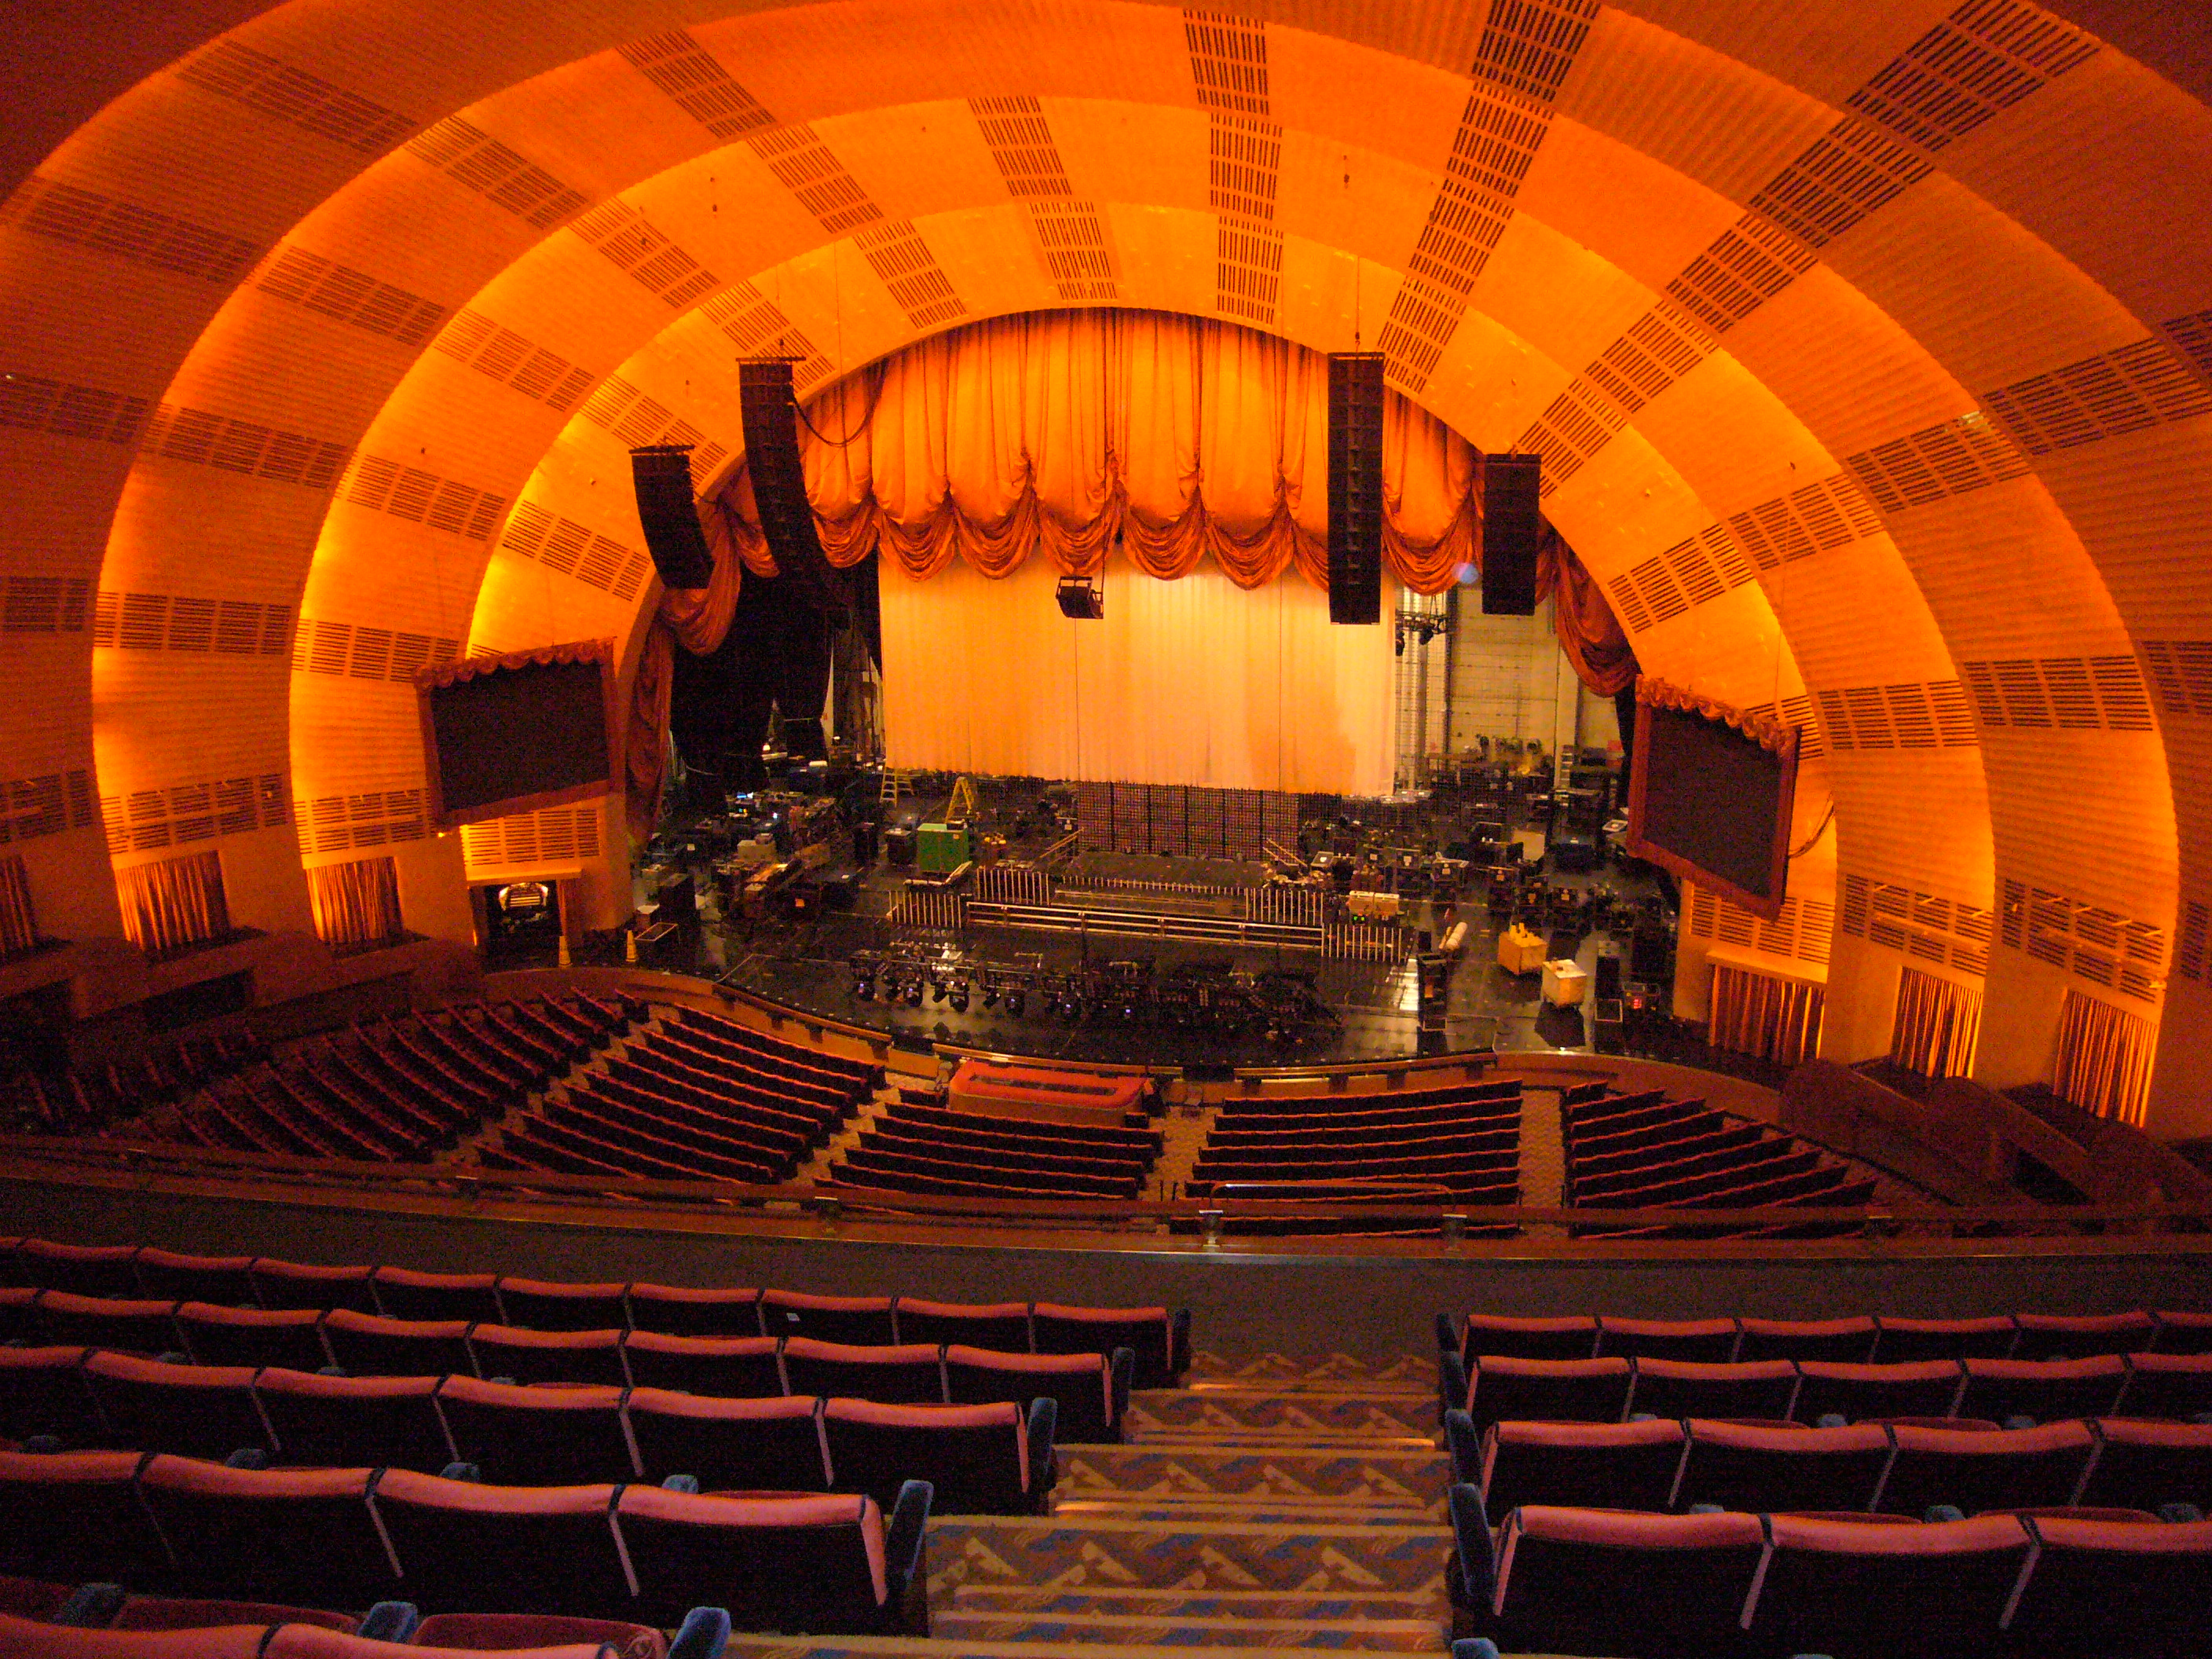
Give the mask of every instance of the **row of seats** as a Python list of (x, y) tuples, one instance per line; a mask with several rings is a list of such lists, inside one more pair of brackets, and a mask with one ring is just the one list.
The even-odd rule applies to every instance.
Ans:
[(1570, 1507), (1522, 1506), (1491, 1528), (1473, 1486), (1459, 1486), (1450, 1494), (1457, 1546), (1449, 1574), (1462, 1632), (1491, 1638), (1506, 1650), (1676, 1656), (1884, 1655), (1901, 1659), (1997, 1652), (2132, 1658), (2204, 1651), (2197, 1635), (2212, 1584), (2212, 1522), (1997, 1514), (1940, 1521), (1728, 1511), (1674, 1516)]
[(787, 1079), (826, 1081), (863, 1095), (883, 1085), (884, 1076), (881, 1065), (836, 1054), (778, 1037), (726, 1017), (699, 1010), (684, 1010), (670, 1013), (664, 1021), (663, 1032), (707, 1054), (724, 1057), (728, 1062), (769, 1070)]
[(80, 1588), (28, 1585), (27, 1606), (52, 1607), (51, 1616), (0, 1614), (0, 1653), (10, 1659), (456, 1659), (457, 1656), (499, 1651), (514, 1659), (720, 1659), (729, 1641), (728, 1613), (721, 1608), (695, 1608), (672, 1642), (656, 1629), (621, 1621), (544, 1618), (532, 1615), (443, 1614), (423, 1620), (410, 1602), (380, 1602), (365, 1618), (252, 1602), (128, 1595), (118, 1585), (93, 1584)]
[(250, 1027), (182, 1037), (163, 1051), (129, 1061), (112, 1061), (91, 1071), (49, 1073), (22, 1073), (10, 1082), (7, 1095), (0, 1097), (0, 1120), (10, 1133), (70, 1134), (98, 1132), (175, 1101), (267, 1057), (267, 1046)]
[(270, 1370), (257, 1377), (173, 1366), (164, 1376), (146, 1362), (98, 1355), (75, 1401), (59, 1376), (37, 1379), (52, 1386), (44, 1401), (24, 1390), (9, 1403), (32, 1446), (132, 1450), (298, 1467), (398, 1467), (431, 1473), (466, 1462), (496, 1483), (554, 1485), (691, 1475), (709, 1490), (856, 1491), (890, 1504), (906, 1478), (929, 1479), (950, 1506), (967, 1513), (1028, 1513), (1042, 1506), (1054, 1484), (1059, 1402), (1055, 1395), (963, 1404), (894, 1403), (816, 1395), (725, 1399), (642, 1387), (526, 1387), (463, 1376), (346, 1379)]
[(1476, 1486), (1492, 1518), (1527, 1504), (1663, 1511), (1710, 1505), (1733, 1510), (1889, 1512), (1917, 1516), (1942, 1504), (1970, 1514), (2016, 1508), (2087, 1506), (2156, 1512), (2175, 1504), (2212, 1506), (2212, 1425), (2112, 1419), (2057, 1422), (2026, 1429), (1907, 1421), (1816, 1427), (1728, 1420), (1656, 1419), (1615, 1424), (1504, 1421), (1478, 1431), (1467, 1413), (1454, 1411), (1445, 1419), (1456, 1480)]
[(2111, 1354), (2048, 1361), (1979, 1358), (1875, 1364), (1784, 1359), (1717, 1363), (1621, 1357), (1578, 1360), (1537, 1360), (1479, 1355), (1469, 1364), (1448, 1352), (1441, 1366), (1443, 1405), (1468, 1411), (1480, 1425), (1510, 1419), (1616, 1423), (1632, 1416), (1747, 1418), (1818, 1423), (1831, 1418), (1847, 1422), (1901, 1417), (2046, 1421), (2113, 1415), (2185, 1420), (2212, 1411), (2212, 1355)]
[(1333, 1091), (1326, 1095), (1248, 1095), (1224, 1099), (1218, 1109), (1214, 1132), (1273, 1129), (1302, 1133), (1322, 1130), (1364, 1119), (1414, 1121), (1432, 1113), (1452, 1118), (1477, 1118), (1505, 1108), (1517, 1113), (1522, 1083), (1516, 1077), (1475, 1083), (1460, 1083), (1421, 1088)]
[(1183, 1189), (1193, 1197), (1212, 1196), (1226, 1182), (1290, 1183), (1391, 1181), (1441, 1188), (1470, 1205), (1499, 1205), (1517, 1202), (1521, 1102), (1518, 1079), (1502, 1079), (1449, 1091), (1425, 1091), (1413, 1100), (1395, 1092), (1380, 1106), (1353, 1100), (1336, 1112), (1279, 1111), (1280, 1100), (1236, 1101), (1223, 1105)]
[[(953, 1345), (865, 1348), (793, 1339), (667, 1339), (627, 1352), (611, 1349), (613, 1369), (554, 1362), (577, 1351), (552, 1347), (541, 1352), (536, 1370), (516, 1365), (484, 1377), (471, 1368), (434, 1365), (348, 1376), (284, 1367), (206, 1366), (67, 1346), (0, 1348), (0, 1432), (18, 1442), (47, 1435), (67, 1445), (190, 1450), (218, 1456), (246, 1444), (301, 1462), (299, 1443), (323, 1446), (316, 1429), (354, 1398), (368, 1412), (392, 1413), (405, 1394), (370, 1384), (409, 1381), (426, 1411), (441, 1382), (477, 1386), (463, 1393), (470, 1401), (515, 1402), (597, 1389), (612, 1398), (628, 1389), (708, 1399), (840, 1396), (890, 1404), (970, 1405), (1051, 1398), (1066, 1437), (1089, 1443), (1119, 1440), (1128, 1396), (1129, 1350), (1109, 1356), (1002, 1354)], [(303, 1415), (311, 1420), (298, 1437), (287, 1426)], [(487, 1397), (480, 1389), (505, 1385), (509, 1395)], [(452, 1356), (405, 1354), (401, 1358), (438, 1359)]]
[(830, 1178), (840, 1184), (905, 1193), (939, 1193), (1004, 1198), (1133, 1199), (1139, 1195), (1163, 1143), (1142, 1113), (1127, 1114), (1120, 1125), (1092, 1125), (1035, 1121), (952, 1109), (933, 1098), (920, 1103), (903, 1098), (889, 1105), (833, 1167)]
[(933, 1493), (926, 1482), (907, 1481), (889, 1514), (869, 1495), (702, 1495), (690, 1481), (507, 1487), (398, 1468), (253, 1469), (187, 1458), (122, 1452), (0, 1453), (0, 1492), (10, 1524), (0, 1530), (0, 1571), (46, 1583), (112, 1582), (138, 1592), (233, 1597), (296, 1606), (353, 1608), (400, 1596), (432, 1613), (526, 1613), (621, 1620), (669, 1629), (702, 1603), (725, 1607), (741, 1628), (815, 1633), (897, 1632), (927, 1625), (919, 1559)]
[(1816, 1320), (1723, 1317), (1674, 1320), (1595, 1316), (1437, 1315), (1439, 1350), (1468, 1359), (1480, 1354), (1528, 1358), (1652, 1358), (1710, 1362), (1785, 1359), (1867, 1363), (1976, 1358), (2048, 1359), (2155, 1352), (2184, 1354), (2212, 1352), (2212, 1312), (2132, 1310), (2094, 1315), (2021, 1313), (1956, 1318), (1859, 1316)]

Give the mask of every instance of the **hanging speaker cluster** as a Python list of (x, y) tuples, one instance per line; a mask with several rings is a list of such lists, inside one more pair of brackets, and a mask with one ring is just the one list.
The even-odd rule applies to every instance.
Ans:
[(665, 586), (671, 588), (701, 588), (710, 582), (713, 565), (695, 507), (690, 466), (690, 445), (655, 445), (631, 450), (633, 480), (643, 537), (654, 567)]
[(829, 571), (805, 489), (798, 440), (798, 410), (793, 386), (793, 361), (786, 357), (745, 360), (739, 365), (741, 424), (759, 524), (781, 574), (798, 580), (808, 590), (827, 592)]
[(1483, 614), (1530, 616), (1535, 609), (1537, 556), (1543, 530), (1540, 494), (1540, 455), (1534, 453), (1496, 453), (1480, 457), (1478, 484), (1481, 507), (1481, 592)]
[(1332, 623), (1372, 626), (1381, 621), (1381, 567), (1382, 563), (1383, 356), (1378, 353), (1333, 353), (1328, 356), (1328, 592)]

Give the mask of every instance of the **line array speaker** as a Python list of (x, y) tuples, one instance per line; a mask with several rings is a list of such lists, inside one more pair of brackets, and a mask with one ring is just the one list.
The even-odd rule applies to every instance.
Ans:
[(690, 445), (659, 445), (632, 449), (633, 480), (641, 527), (649, 555), (665, 586), (671, 588), (702, 588), (709, 584), (713, 566), (694, 503), (690, 466)]
[(1336, 353), (1329, 355), (1328, 496), (1328, 564), (1331, 623), (1370, 626), (1381, 621), (1383, 357), (1380, 353)]
[(1498, 453), (1480, 457), (1479, 484), (1482, 512), (1480, 574), (1483, 612), (1486, 615), (1532, 615), (1535, 608), (1537, 556), (1544, 529), (1540, 504), (1540, 455), (1534, 453)]
[(806, 493), (799, 448), (793, 359), (765, 358), (743, 361), (740, 365), (741, 423), (760, 526), (781, 575), (797, 578), (804, 591), (827, 594), (829, 570)]

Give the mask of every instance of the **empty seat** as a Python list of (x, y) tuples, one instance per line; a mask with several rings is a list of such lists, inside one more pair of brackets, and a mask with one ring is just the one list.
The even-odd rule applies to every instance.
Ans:
[(38, 1322), (47, 1344), (73, 1344), (150, 1356), (182, 1350), (173, 1318), (176, 1304), (167, 1301), (91, 1297), (50, 1289), (37, 1297)]
[[(410, 1649), (452, 1649), (471, 1653), (533, 1650), (567, 1645), (598, 1644), (611, 1649), (616, 1659), (667, 1659), (671, 1648), (660, 1631), (623, 1620), (492, 1613), (442, 1613), (423, 1619), (410, 1639)], [(687, 1648), (678, 1640), (679, 1659), (707, 1659), (706, 1650), (696, 1643)]]
[(45, 1622), (50, 1621), (75, 1593), (75, 1586), (0, 1575), (0, 1615)]
[(140, 1295), (149, 1297), (204, 1303), (231, 1308), (259, 1306), (252, 1274), (253, 1258), (246, 1255), (208, 1256), (179, 1253), (149, 1246), (137, 1250), (133, 1261)]
[(245, 1469), (191, 1458), (157, 1455), (147, 1464), (139, 1479), (143, 1497), (177, 1557), (178, 1584), (191, 1594), (358, 1609), (398, 1592), (398, 1579), (366, 1501), (374, 1472), (368, 1468)]
[(497, 1485), (561, 1486), (633, 1479), (639, 1472), (622, 1414), (623, 1389), (603, 1386), (526, 1386), (449, 1376), (440, 1385), (435, 1399), (458, 1459), (479, 1466), (484, 1480)]
[(957, 1344), (1006, 1352), (1030, 1352), (1030, 1311), (1027, 1303), (967, 1304), (937, 1302), (900, 1297), (894, 1309), (899, 1343)]
[(1876, 1507), (1887, 1513), (1917, 1516), (1937, 1504), (1951, 1504), (1967, 1515), (2016, 1508), (2072, 1504), (2096, 1443), (2087, 1425), (2079, 1421), (2061, 1421), (2020, 1430), (1970, 1431), (1901, 1424), (1892, 1428), (1896, 1449)]
[(253, 1389), (277, 1443), (276, 1459), (289, 1465), (392, 1467), (436, 1472), (456, 1457), (434, 1402), (438, 1377), (345, 1377), (271, 1368), (258, 1376)]
[(975, 1404), (1008, 1401), (1025, 1407), (1032, 1398), (1050, 1397), (1056, 1401), (1058, 1439), (1071, 1443), (1118, 1442), (1121, 1437), (1121, 1418), (1127, 1399), (1133, 1357), (1127, 1349), (1117, 1349), (1110, 1358), (1098, 1354), (1005, 1354), (953, 1344), (945, 1349), (944, 1362), (947, 1400), (953, 1404)]
[(888, 1297), (835, 1297), (770, 1290), (763, 1293), (759, 1301), (760, 1329), (766, 1334), (798, 1337), (862, 1346), (888, 1346), (896, 1342), (892, 1300)]
[(1826, 1320), (1808, 1321), (1746, 1318), (1740, 1321), (1741, 1337), (1735, 1357), (1741, 1361), (1775, 1358), (1860, 1363), (1869, 1361), (1878, 1331), (1875, 1320), (1864, 1316)]
[(1038, 1301), (1031, 1310), (1032, 1349), (1039, 1354), (1111, 1352), (1127, 1346), (1133, 1355), (1132, 1386), (1146, 1389), (1168, 1388), (1188, 1367), (1189, 1357), (1189, 1316), (1187, 1310), (1171, 1310), (1164, 1307), (1121, 1308), (1087, 1307)]
[(502, 1313), (501, 1322), (537, 1331), (588, 1331), (626, 1328), (629, 1322), (625, 1283), (567, 1283), (504, 1276), (497, 1281), (496, 1290)]
[(2023, 1522), (2037, 1543), (2032, 1565), (2011, 1611), (2009, 1631), (2019, 1652), (2112, 1659), (2116, 1656), (2203, 1654), (2205, 1608), (2212, 1602), (2212, 1521), (2172, 1524), (2033, 1516)]
[(2212, 1355), (2149, 1352), (2128, 1356), (2129, 1380), (2117, 1409), (2131, 1417), (2186, 1420), (2212, 1410)]
[(1548, 1359), (1588, 1358), (1595, 1357), (1597, 1337), (1596, 1319), (1588, 1316), (1521, 1316), (1471, 1314), (1466, 1316), (1455, 1341), (1448, 1346), (1468, 1359), (1482, 1355)]
[(329, 1314), (322, 1324), (325, 1340), (335, 1364), (354, 1376), (438, 1376), (452, 1373), (476, 1375), (466, 1339), (470, 1328), (469, 1322), (403, 1320), (338, 1310)]
[(891, 1405), (849, 1399), (827, 1401), (821, 1422), (835, 1486), (841, 1491), (865, 1493), (886, 1506), (895, 1504), (905, 1480), (926, 1480), (933, 1489), (933, 1509), (941, 1513), (1021, 1514), (1042, 1511), (1052, 1485), (1055, 1410), (1047, 1400), (1034, 1401), (1029, 1411), (1012, 1401), (978, 1405)]
[(1814, 1425), (1826, 1416), (1840, 1416), (1848, 1423), (1899, 1417), (1948, 1417), (1958, 1395), (1963, 1375), (1960, 1361), (1944, 1359), (1863, 1364), (1827, 1361), (1799, 1362), (1801, 1382), (1792, 1415), (1801, 1421)]
[(831, 1484), (829, 1456), (819, 1419), (821, 1401), (815, 1397), (725, 1398), (638, 1386), (630, 1390), (623, 1413), (643, 1477), (656, 1482), (680, 1474), (693, 1476), (702, 1491), (827, 1491)]
[(125, 1583), (138, 1582), (167, 1568), (170, 1555), (138, 1494), (135, 1478), (144, 1455), (134, 1451), (84, 1451), (40, 1455), (0, 1450), (0, 1573), (50, 1582), (76, 1583), (95, 1579)]
[(264, 1256), (254, 1261), (250, 1273), (261, 1305), (269, 1308), (349, 1309), (358, 1313), (376, 1313), (379, 1308), (370, 1282), (374, 1269), (368, 1266), (327, 1266), (292, 1262)]
[(1600, 1357), (1653, 1358), (1697, 1363), (1726, 1363), (1733, 1358), (1739, 1333), (1736, 1321), (1728, 1318), (1687, 1320), (1629, 1319), (1600, 1316), (1596, 1355)]
[(0, 1346), (0, 1439), (20, 1443), (40, 1435), (52, 1435), (67, 1447), (88, 1447), (101, 1438), (100, 1419), (81, 1373), (88, 1350), (76, 1345), (27, 1347)]
[[(1656, 1419), (1649, 1421), (1606, 1424), (1512, 1421), (1495, 1423), (1481, 1436), (1478, 1468), (1456, 1472), (1480, 1488), (1486, 1514), (1498, 1522), (1521, 1504), (1609, 1508), (1657, 1511), (1668, 1509), (1685, 1443), (1681, 1423)], [(1471, 1429), (1450, 1424), (1455, 1451)], [(1457, 1423), (1468, 1423), (1463, 1413), (1453, 1413)]]
[(560, 1382), (623, 1387), (629, 1382), (622, 1358), (623, 1332), (619, 1329), (538, 1331), (480, 1322), (469, 1328), (467, 1341), (477, 1374), (486, 1378), (507, 1378), (520, 1383)]
[(1513, 1651), (1682, 1654), (1728, 1651), (1762, 1558), (1764, 1536), (1759, 1517), (1738, 1514), (1664, 1516), (1529, 1504), (1510, 1512), (1499, 1530), (1492, 1569), (1477, 1553), (1483, 1543), (1461, 1520), (1456, 1500), (1454, 1523), (1462, 1540), (1455, 1576), (1468, 1580), (1477, 1605), (1473, 1626)]
[(1932, 1359), (2008, 1357), (2019, 1333), (2010, 1315), (1951, 1319), (1876, 1316), (1878, 1334), (1874, 1357), (1877, 1362), (1891, 1364)]
[(1766, 1518), (1773, 1546), (1745, 1623), (1755, 1647), (1765, 1652), (1952, 1656), (1990, 1650), (2032, 1543), (2018, 1518), (1998, 1515), (1928, 1524), (1870, 1524), (1822, 1517), (1777, 1514)]
[(781, 1395), (786, 1391), (779, 1358), (780, 1339), (755, 1336), (730, 1337), (681, 1336), (638, 1330), (630, 1332), (623, 1345), (628, 1372), (633, 1385), (718, 1396), (753, 1397)]
[(137, 1247), (130, 1245), (88, 1246), (25, 1237), (16, 1248), (16, 1262), (26, 1284), (94, 1297), (131, 1298), (141, 1293), (133, 1261)]
[(2154, 1316), (2159, 1327), (2154, 1351), (2170, 1354), (2212, 1352), (2212, 1312), (2160, 1310)]
[(629, 1322), (634, 1330), (680, 1335), (731, 1337), (761, 1335), (764, 1329), (757, 1307), (761, 1294), (757, 1289), (698, 1289), (637, 1281), (629, 1287)]
[(108, 1444), (118, 1449), (167, 1452), (220, 1460), (241, 1449), (273, 1450), (273, 1437), (253, 1390), (253, 1368), (169, 1364), (125, 1353), (94, 1352), (86, 1360), (82, 1373), (105, 1424)]
[(42, 1330), (37, 1319), (36, 1304), (40, 1291), (28, 1286), (0, 1287), (0, 1343), (32, 1343), (42, 1340)]
[(371, 1503), (401, 1567), (402, 1595), (427, 1612), (540, 1612), (593, 1617), (627, 1616), (635, 1605), (611, 1517), (616, 1487), (605, 1485), (517, 1487), (492, 1486), (387, 1468), (373, 1488)]
[(1629, 1413), (1677, 1419), (1692, 1417), (1788, 1419), (1798, 1383), (1798, 1373), (1791, 1362), (1783, 1359), (1714, 1364), (1650, 1358), (1636, 1359)]
[(1470, 1367), (1463, 1405), (1478, 1429), (1506, 1419), (1619, 1423), (1625, 1418), (1633, 1373), (1627, 1359), (1619, 1358), (1553, 1361), (1478, 1356)]
[(195, 1300), (179, 1305), (175, 1322), (185, 1351), (197, 1364), (216, 1365), (279, 1366), (314, 1371), (331, 1363), (319, 1328), (322, 1314), (313, 1310), (268, 1310), (228, 1307)]
[(2159, 1327), (2149, 1314), (2137, 1311), (2106, 1315), (2079, 1316), (2021, 1313), (2014, 1316), (2019, 1334), (2010, 1358), (2024, 1359), (2070, 1358), (2104, 1354), (2123, 1354), (2144, 1351), (2153, 1347)]
[(2001, 1422), (2019, 1415), (2041, 1422), (2100, 1416), (2112, 1411), (2129, 1380), (2125, 1360), (2113, 1354), (2074, 1359), (2046, 1361), (1971, 1358), (1963, 1361), (1966, 1380), (1953, 1408), (1954, 1414)]
[(423, 1321), (501, 1321), (501, 1314), (496, 1291), (496, 1276), (490, 1273), (439, 1273), (386, 1266), (377, 1267), (371, 1281), (380, 1312), (390, 1318)]
[(235, 1626), (178, 1632), (119, 1632), (55, 1626), (0, 1614), (0, 1654), (9, 1659), (262, 1659), (269, 1627), (261, 1625)]
[(2085, 1505), (2126, 1507), (2155, 1511), (2166, 1503), (2185, 1502), (2212, 1510), (2212, 1425), (2189, 1423), (2145, 1421), (2130, 1418), (2107, 1418), (2091, 1425), (2100, 1443), (2089, 1474), (2074, 1501)]
[(117, 1631), (202, 1631), (228, 1626), (302, 1624), (346, 1633), (353, 1632), (362, 1621), (352, 1615), (282, 1604), (228, 1598), (127, 1595), (107, 1629)]
[(930, 1496), (926, 1484), (912, 1481), (903, 1490), (890, 1525), (874, 1499), (863, 1496), (768, 1498), (695, 1496), (639, 1484), (623, 1488), (616, 1511), (637, 1580), (635, 1617), (666, 1627), (695, 1604), (726, 1605), (738, 1628), (823, 1634), (884, 1632), (926, 1628), (919, 1562)]
[(946, 1399), (938, 1347), (929, 1345), (867, 1346), (793, 1337), (783, 1344), (782, 1360), (786, 1386), (793, 1395), (826, 1397), (839, 1395), (893, 1402), (942, 1402)]
[(1872, 1508), (1893, 1454), (1890, 1431), (1881, 1425), (1866, 1424), (1826, 1428), (1788, 1427), (1694, 1419), (1686, 1425), (1689, 1437), (1673, 1505), (1713, 1504), (1728, 1510), (1758, 1513), (1798, 1510), (1865, 1511)]

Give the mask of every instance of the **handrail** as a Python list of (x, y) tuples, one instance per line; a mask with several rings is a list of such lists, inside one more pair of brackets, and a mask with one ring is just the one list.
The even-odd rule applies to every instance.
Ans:
[(834, 1217), (864, 1212), (960, 1222), (1046, 1220), (1121, 1228), (1133, 1223), (1200, 1222), (1220, 1214), (1268, 1219), (1353, 1219), (1565, 1228), (1578, 1225), (1756, 1228), (1849, 1223), (1870, 1234), (1995, 1226), (2070, 1229), (2100, 1224), (2154, 1231), (2160, 1222), (2191, 1222), (2212, 1233), (2212, 1206), (2184, 1202), (2108, 1205), (1875, 1206), (1626, 1209), (1455, 1204), (1448, 1197), (1424, 1201), (1243, 1198), (1151, 1200), (1004, 1199), (905, 1193), (830, 1182), (799, 1182), (764, 1185), (500, 1170), (459, 1164), (395, 1164), (116, 1140), (71, 1141), (0, 1134), (0, 1178), (56, 1179), (72, 1170), (88, 1176), (115, 1174), (137, 1180), (223, 1181), (253, 1176), (325, 1190), (429, 1188), (471, 1202), (494, 1196), (757, 1207), (780, 1204), (805, 1213)]

